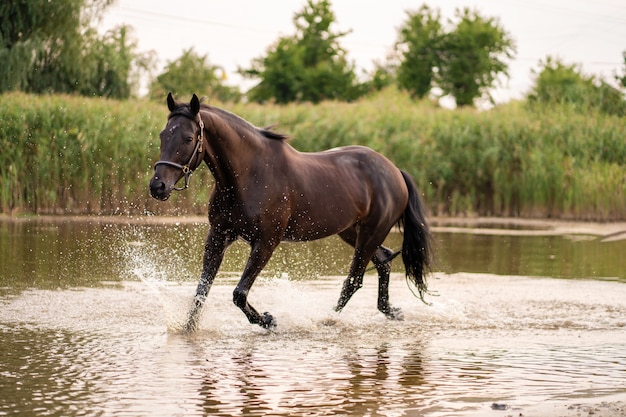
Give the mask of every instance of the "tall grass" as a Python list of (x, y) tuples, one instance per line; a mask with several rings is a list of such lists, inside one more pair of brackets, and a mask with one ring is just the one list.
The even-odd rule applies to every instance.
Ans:
[(260, 125), (281, 121), (277, 128), (293, 134), (292, 144), (298, 149), (312, 151), (348, 144), (363, 144), (378, 150), (415, 177), (432, 215), (463, 215), (467, 214), (605, 220), (626, 219), (626, 124), (624, 118), (599, 114), (583, 114), (569, 107), (530, 108), (521, 102), (513, 102), (482, 113), (472, 109), (449, 110), (438, 108), (428, 102), (415, 103), (395, 90), (387, 90), (374, 97), (352, 104), (331, 102), (313, 106), (304, 105), (283, 107), (241, 104), (232, 110)]
[[(143, 102), (127, 102), (66, 96), (37, 96), (13, 93), (0, 97), (0, 212), (7, 213), (22, 212), (64, 214), (84, 214), (145, 212), (160, 209), (149, 197), (148, 186), (153, 163), (158, 157), (159, 140), (158, 134), (164, 123), (167, 113), (166, 107)], [(193, 205), (188, 195), (187, 200), (169, 207), (175, 210), (190, 210)]]
[[(439, 108), (428, 102), (413, 102), (406, 96), (391, 89), (356, 103), (325, 102), (318, 105), (304, 104), (286, 106), (247, 104), (222, 106), (260, 126), (279, 124), (275, 128), (290, 135), (292, 145), (301, 151), (317, 151), (349, 144), (362, 144), (373, 148), (413, 175), (433, 215), (462, 215), (467, 214), (607, 220), (626, 220), (626, 125), (623, 118), (598, 114), (582, 114), (566, 107), (531, 109), (518, 101), (484, 112), (469, 109), (449, 110)], [(134, 213), (148, 211), (158, 214), (187, 213), (205, 213), (211, 179), (206, 168), (193, 175), (190, 189), (164, 204), (150, 199), (147, 187), (154, 161), (158, 158), (158, 133), (166, 122), (167, 106), (139, 101), (124, 102), (63, 96), (37, 96), (11, 94), (0, 97), (0, 212), (70, 213)]]

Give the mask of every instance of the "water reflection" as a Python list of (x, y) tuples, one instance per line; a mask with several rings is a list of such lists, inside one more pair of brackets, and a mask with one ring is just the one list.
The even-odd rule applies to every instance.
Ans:
[(0, 414), (51, 415), (121, 415), (146, 416), (263, 415), (302, 416), (314, 414), (391, 416), (412, 415), (482, 415), (493, 401), (522, 406), (538, 402), (626, 393), (622, 382), (626, 371), (626, 340), (623, 335), (626, 313), (626, 287), (621, 283), (465, 275), (441, 276), (436, 285), (441, 294), (429, 308), (416, 301), (398, 275), (393, 278), (391, 292), (395, 303), (405, 310), (406, 322), (390, 322), (375, 310), (376, 283), (369, 279), (341, 315), (331, 311), (341, 280), (299, 282), (277, 286), (263, 281), (254, 294), (279, 318), (279, 327), (273, 334), (249, 325), (230, 301), (231, 284), (216, 284), (199, 333), (190, 338), (167, 330), (167, 309), (174, 309), (184, 315), (185, 307), (176, 300), (193, 289), (193, 283), (160, 288), (160, 298), (144, 283), (125, 283), (120, 287), (56, 290), (29, 290), (0, 299)]
[(444, 253), (439, 265), (442, 270), (453, 273), (462, 271), (487, 272), (502, 275), (518, 275), (543, 276), (565, 278), (616, 278), (626, 282), (626, 258), (620, 255), (626, 248), (626, 241), (604, 242), (592, 237), (585, 239), (573, 239), (568, 236), (498, 236), (463, 234), (438, 234), (439, 248)]
[(0, 221), (0, 255), (4, 261), (0, 264), (0, 287), (19, 289), (31, 287), (38, 288), (66, 288), (74, 286), (95, 285), (102, 281), (119, 280), (119, 248), (123, 243), (119, 236), (120, 229), (111, 225), (94, 222), (41, 222), (35, 219), (14, 222), (10, 221)]
[[(0, 354), (3, 359), (0, 363), (0, 374), (3, 382), (0, 386), (3, 399), (1, 403), (0, 414), (6, 415), (18, 410), (23, 409), (43, 415), (57, 414), (49, 408), (56, 398), (60, 398), (67, 403), (69, 409), (74, 408), (74, 412), (67, 415), (76, 415), (76, 405), (87, 402), (88, 393), (83, 390), (72, 390), (72, 386), (76, 383), (77, 372), (71, 369), (71, 364), (75, 362), (77, 358), (69, 351), (64, 365), (61, 361), (59, 355), (59, 350), (64, 350), (77, 342), (72, 336), (62, 331), (52, 332), (39, 332), (24, 330), (18, 331), (12, 328), (1, 328), (0, 332), (2, 336), (2, 343), (0, 343)], [(32, 343), (35, 338), (40, 342), (35, 348)], [(42, 350), (48, 354), (42, 355)]]
[[(265, 274), (250, 294), (276, 315), (280, 327), (272, 334), (249, 324), (231, 301), (232, 287), (249, 251), (245, 244), (234, 245), (211, 292), (199, 333), (189, 338), (175, 332), (177, 321), (184, 319), (199, 270), (206, 223), (158, 225), (49, 221), (28, 220), (0, 222), (0, 415), (120, 415), (139, 416), (278, 415), (463, 416), (484, 415), (493, 401), (522, 407), (535, 403), (610, 395), (626, 395), (623, 382), (626, 371), (626, 287), (624, 283), (527, 277), (531, 275), (593, 278), (617, 276), (625, 282), (624, 241), (606, 242), (558, 237), (501, 236), (438, 233), (439, 269), (430, 286), (441, 294), (427, 307), (411, 296), (400, 274), (394, 274), (390, 290), (392, 301), (405, 312), (405, 322), (389, 322), (375, 309), (376, 279), (368, 279), (341, 315), (332, 311), (344, 275), (351, 259), (351, 249), (336, 239), (280, 246)], [(392, 233), (387, 244), (396, 249), (400, 244), (400, 236)]]
[[(206, 223), (188, 224), (153, 224), (111, 223), (96, 221), (40, 221), (35, 218), (21, 221), (0, 220), (0, 287), (13, 290), (32, 287), (53, 289), (77, 286), (96, 286), (103, 282), (130, 278), (126, 267), (130, 252), (140, 250), (144, 257), (149, 256), (155, 267), (167, 273), (171, 281), (196, 281), (200, 270), (204, 240), (208, 227)], [(437, 233), (436, 269), (447, 273), (464, 272), (491, 273), (501, 275), (543, 276), (569, 278), (611, 278), (626, 282), (626, 240), (603, 242), (594, 238), (580, 240), (565, 236), (517, 236), (477, 235), (457, 233)], [(285, 276), (297, 280), (310, 280), (322, 276), (347, 274), (353, 250), (336, 237), (313, 242), (280, 245), (265, 270), (265, 276)], [(221, 269), (221, 279), (236, 280), (247, 259), (249, 246), (238, 241), (229, 250)], [(395, 249), (401, 247), (401, 234), (391, 233), (385, 245)], [(393, 264), (395, 273), (403, 271), (401, 262), (397, 261)]]
[(420, 404), (421, 366), (422, 361), (418, 350), (407, 354), (401, 348), (386, 342), (373, 346), (337, 346), (337, 339), (330, 339), (326, 349), (319, 349), (317, 344), (306, 346), (307, 340), (287, 342), (280, 341), (280, 350), (276, 352), (276, 340), (256, 340), (253, 345), (234, 346), (234, 352), (221, 356), (221, 349), (205, 348), (206, 365), (202, 369), (199, 397), (204, 399), (201, 410), (207, 415), (320, 415), (396, 415)]

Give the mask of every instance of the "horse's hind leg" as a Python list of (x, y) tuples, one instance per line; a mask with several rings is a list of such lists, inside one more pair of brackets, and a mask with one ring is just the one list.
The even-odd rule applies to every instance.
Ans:
[(351, 272), (344, 282), (342, 288), (339, 299), (335, 308), (335, 311), (339, 312), (344, 308), (347, 303), (357, 290), (361, 288), (363, 284), (363, 272), (359, 273)]
[[(354, 227), (339, 234), (342, 239), (349, 244), (355, 247), (355, 251), (349, 274), (343, 284), (341, 293), (335, 311), (341, 311), (356, 291), (362, 287), (365, 270), (370, 260), (376, 259), (375, 255), (379, 249), (379, 245), (385, 237), (378, 239), (375, 233), (368, 233), (362, 230), (358, 232)], [(388, 272), (387, 274), (387, 285), (388, 283)], [(380, 259), (384, 259), (383, 255)]]
[(392, 307), (389, 302), (389, 284), (391, 268), (391, 262), (390, 258), (394, 254), (391, 250), (381, 245), (376, 252), (372, 260), (378, 272), (379, 277), (378, 298), (378, 310), (385, 314), (387, 318), (394, 320), (403, 320), (404, 316), (400, 308)]
[[(403, 315), (400, 309), (391, 307), (389, 303), (389, 294), (388, 290), (391, 268), (389, 259), (393, 253), (391, 250), (383, 246), (378, 246), (377, 241), (372, 235), (366, 242), (359, 245), (357, 242), (359, 240), (355, 229), (349, 229), (339, 234), (344, 241), (355, 248), (355, 253), (349, 275), (344, 282), (340, 296), (335, 311), (341, 311), (357, 290), (362, 287), (364, 271), (371, 258), (377, 270), (379, 277), (378, 300), (378, 309), (390, 319), (399, 320), (403, 320)], [(384, 238), (379, 240), (381, 243)]]
[[(355, 253), (350, 270), (350, 272), (343, 284), (339, 299), (334, 311), (341, 311), (357, 290), (362, 287), (364, 271), (365, 267), (361, 268), (357, 265), (355, 265), (358, 261), (358, 254), (356, 248), (355, 249)], [(352, 246), (355, 247), (356, 243), (357, 235), (355, 228), (351, 228), (339, 234), (340, 238)], [(360, 269), (362, 269), (361, 273), (356, 272)]]

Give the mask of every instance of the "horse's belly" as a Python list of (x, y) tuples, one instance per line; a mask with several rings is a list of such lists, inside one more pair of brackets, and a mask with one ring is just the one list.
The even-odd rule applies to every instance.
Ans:
[(358, 220), (353, 216), (334, 216), (330, 214), (324, 218), (313, 218), (305, 214), (299, 216), (297, 215), (290, 220), (283, 236), (283, 241), (308, 241), (315, 240), (334, 235), (352, 226)]

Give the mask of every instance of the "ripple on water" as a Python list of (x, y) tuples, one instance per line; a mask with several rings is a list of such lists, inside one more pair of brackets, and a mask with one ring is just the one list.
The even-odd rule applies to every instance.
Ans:
[(394, 275), (390, 299), (405, 311), (405, 322), (390, 322), (376, 311), (376, 281), (371, 276), (342, 313), (331, 311), (341, 286), (341, 278), (333, 277), (299, 283), (285, 279), (260, 279), (249, 296), (252, 304), (275, 315), (280, 326), (273, 333), (251, 325), (232, 303), (232, 279), (217, 280), (203, 313), (200, 331), (190, 337), (176, 333), (176, 324), (184, 321), (195, 285), (161, 280), (145, 269), (143, 279), (109, 287), (49, 291), (33, 289), (3, 300), (0, 312), (0, 349), (5, 358), (0, 365), (0, 413), (22, 412), (45, 415), (226, 415), (249, 414), (297, 415), (326, 414), (384, 415), (482, 415), (494, 401), (520, 408), (540, 402), (625, 393), (623, 378), (626, 373), (626, 340), (623, 330), (626, 313), (626, 286), (618, 283), (462, 274), (440, 275), (430, 285), (442, 295), (430, 298), (431, 307), (412, 297), (401, 277)]

